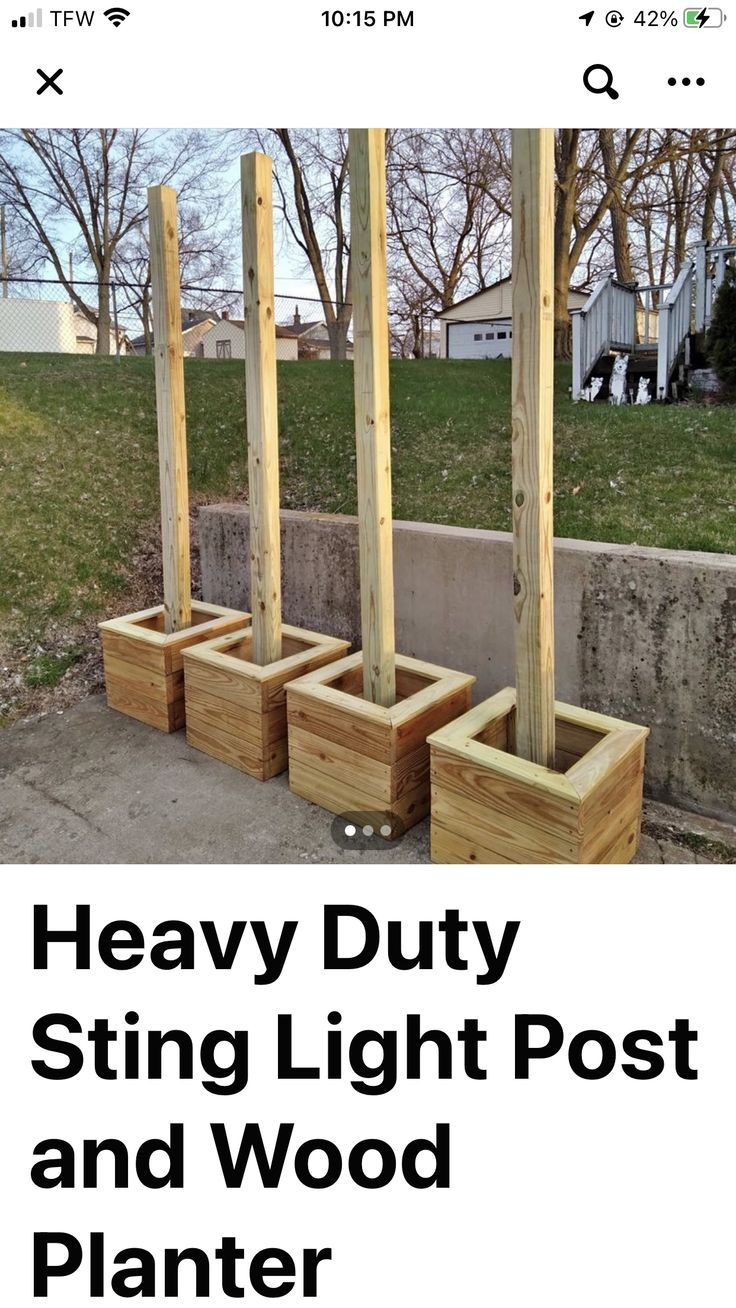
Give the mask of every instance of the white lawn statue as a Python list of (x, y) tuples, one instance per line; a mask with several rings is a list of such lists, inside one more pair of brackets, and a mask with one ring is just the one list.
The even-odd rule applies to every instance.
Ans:
[(637, 396), (636, 394), (635, 404), (640, 405), (647, 405), (651, 403), (650, 386), (650, 380), (643, 376), (639, 378)]
[(621, 405), (626, 403), (626, 381), (629, 358), (628, 354), (623, 354), (616, 357), (613, 366), (610, 383), (609, 402), (613, 405)]
[(594, 402), (598, 395), (603, 385), (603, 377), (592, 377), (587, 387), (584, 388), (581, 394), (581, 398), (588, 402)]

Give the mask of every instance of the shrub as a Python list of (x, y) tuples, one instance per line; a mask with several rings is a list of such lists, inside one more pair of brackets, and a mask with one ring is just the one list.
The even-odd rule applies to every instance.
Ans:
[(736, 396), (736, 273), (733, 268), (729, 268), (726, 277), (719, 290), (715, 300), (708, 340), (708, 351), (713, 365), (724, 392), (730, 397)]

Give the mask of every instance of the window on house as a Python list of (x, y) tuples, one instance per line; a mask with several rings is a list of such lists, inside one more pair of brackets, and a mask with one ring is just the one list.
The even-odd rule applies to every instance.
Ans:
[(507, 337), (507, 332), (505, 331), (499, 331), (498, 334), (498, 339), (501, 340), (505, 340)]
[(483, 339), (482, 334), (483, 333), (475, 333), (474, 336), (474, 341), (480, 341)]
[(216, 341), (216, 354), (218, 359), (232, 359), (232, 343), (228, 340)]
[(495, 338), (495, 333), (491, 332), (487, 332), (486, 335), (486, 340), (494, 340)]

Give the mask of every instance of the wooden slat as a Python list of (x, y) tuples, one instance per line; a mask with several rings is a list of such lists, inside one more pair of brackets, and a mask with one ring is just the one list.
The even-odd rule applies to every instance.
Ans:
[(155, 672), (165, 673), (165, 661), (164, 650), (162, 646), (136, 640), (135, 638), (110, 631), (102, 631), (103, 656), (109, 656), (135, 662), (140, 667)]
[(227, 735), (221, 732), (213, 732), (211, 722), (195, 713), (187, 716), (187, 741), (194, 747), (229, 765), (245, 772), (259, 780), (266, 780), (284, 771), (288, 764), (287, 742), (285, 738), (261, 749), (245, 739)]
[(342, 648), (333, 646), (316, 647), (309, 651), (305, 651), (288, 659), (282, 660), (279, 669), (264, 678), (264, 705), (273, 706), (279, 705), (286, 709), (286, 690), (289, 682), (334, 661), (336, 653), (346, 653), (350, 643), (344, 641)]
[(237, 665), (232, 668), (223, 665), (222, 661), (202, 656), (198, 650), (195, 657), (187, 654), (184, 659), (187, 697), (203, 692), (210, 693), (234, 707), (246, 709), (256, 713), (262, 710), (262, 687), (260, 681), (248, 677), (238, 672)]
[(106, 683), (109, 679), (127, 682), (132, 688), (155, 697), (163, 697), (166, 702), (171, 702), (182, 695), (184, 690), (184, 670), (171, 674), (140, 666), (136, 663), (104, 654), (104, 669)]
[(251, 605), (253, 612), (253, 661), (263, 667), (282, 658), (278, 432), (273, 253), (272, 160), (256, 151), (241, 158), (241, 181), (245, 318), (246, 409), (248, 450), (251, 571)]
[(568, 780), (573, 784), (583, 800), (587, 801), (594, 796), (597, 788), (610, 782), (622, 760), (634, 754), (643, 760), (643, 754), (647, 732), (643, 730), (630, 729), (610, 733), (584, 755), (567, 773)]
[(505, 864), (515, 861), (488, 850), (473, 840), (448, 829), (433, 816), (431, 824), (431, 860), (436, 863), (459, 864)]
[[(497, 723), (504, 723), (511, 712), (515, 709), (516, 693), (514, 688), (507, 687), (476, 706), (435, 733), (430, 743), (442, 746), (452, 746), (463, 747), (469, 739), (480, 738), (481, 733), (492, 727)], [(490, 733), (495, 736), (495, 730)]]
[(358, 787), (361, 792), (371, 796), (378, 806), (389, 807), (392, 798), (391, 787), (392, 772), (391, 765), (361, 753), (345, 745), (327, 739), (301, 727), (291, 726), (289, 730), (289, 750), (290, 760), (295, 760), (319, 772), (326, 772), (337, 781), (342, 775), (351, 787)]
[(554, 136), (552, 129), (517, 129), (513, 130), (513, 247), (512, 464), (515, 644), (517, 702), (516, 751), (520, 757), (553, 769), (555, 761), (553, 564), (553, 308)]
[[(289, 729), (293, 726), (300, 727), (328, 740), (333, 740), (368, 756), (387, 762), (391, 760), (392, 736), (388, 712), (384, 710), (386, 721), (381, 721), (368, 714), (339, 711), (326, 688), (311, 686), (308, 693), (301, 693), (296, 685), (287, 687), (287, 710)], [(364, 707), (363, 701), (355, 699), (356, 706)]]
[(579, 800), (573, 791), (553, 790), (530, 783), (525, 775), (492, 770), (485, 764), (482, 753), (477, 759), (471, 755), (463, 756), (432, 746), (430, 770), (433, 784), (491, 807), (511, 824), (518, 818), (537, 823), (541, 830), (556, 833), (564, 840), (576, 839), (579, 825)]
[(114, 679), (106, 685), (107, 702), (109, 707), (166, 732), (179, 729), (184, 723), (184, 704), (183, 697), (169, 705), (163, 695), (157, 698), (133, 690), (127, 682), (121, 682)]
[(237, 707), (225, 700), (201, 690), (194, 690), (187, 681), (186, 710), (188, 721), (194, 713), (203, 722), (208, 722), (213, 734), (230, 736), (237, 740), (241, 738), (251, 742), (260, 749), (264, 743), (272, 743), (286, 736), (287, 729), (285, 712), (277, 709), (268, 714)]
[(157, 417), (158, 431), (165, 628), (167, 633), (183, 629), (191, 625), (191, 595), (188, 486), (181, 305), (176, 199), (174, 190), (165, 186), (149, 188), (150, 253), (153, 303)]
[(518, 863), (576, 863), (580, 853), (580, 842), (575, 832), (549, 828), (536, 820), (536, 814), (529, 820), (525, 820), (524, 810), (517, 810), (513, 817), (497, 805), (475, 797), (471, 798), (457, 789), (435, 782), (432, 786), (432, 815), (449, 831), (453, 831), (506, 861)]
[(388, 805), (382, 796), (367, 791), (359, 784), (353, 784), (350, 777), (337, 777), (303, 762), (301, 758), (291, 755), (289, 763), (289, 784), (292, 791), (304, 798), (336, 814), (370, 812), (391, 813), (404, 824), (411, 825), (425, 817), (429, 810), (429, 790), (426, 786), (407, 792)]
[(351, 210), (351, 249), (353, 294), (354, 368), (362, 635), (364, 699), (390, 708), (395, 702), (395, 653), (390, 430), (388, 316), (386, 254), (385, 130), (379, 129), (350, 129), (349, 138)]
[[(394, 730), (393, 758), (397, 760), (414, 751), (422, 744), (428, 749), (427, 738), (434, 732), (469, 709), (471, 696), (471, 686), (463, 686), (453, 690), (448, 686), (440, 696), (439, 692), (432, 701), (418, 709), (416, 716), (401, 722)], [(438, 683), (437, 691), (442, 690), (442, 683)]]

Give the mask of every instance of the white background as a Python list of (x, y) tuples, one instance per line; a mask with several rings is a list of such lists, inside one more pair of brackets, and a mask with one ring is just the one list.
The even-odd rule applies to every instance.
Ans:
[[(377, 26), (326, 28), (322, 15), (328, 0), (269, 0), (265, 3), (124, 0), (131, 17), (117, 30), (102, 16), (109, 4), (78, 6), (96, 14), (91, 28), (54, 29), (48, 16), (41, 31), (10, 29), (10, 18), (36, 8), (36, 0), (7, 0), (0, 23), (0, 123), (72, 126), (259, 126), (275, 117), (302, 127), (382, 121), (392, 125), (450, 126), (489, 123), (497, 126), (622, 125), (636, 120), (656, 126), (696, 124), (705, 127), (729, 118), (732, 104), (733, 51), (736, 11), (719, 30), (692, 31), (683, 28), (683, 3), (673, 5), (679, 27), (642, 28), (633, 21), (642, 6), (636, 0), (597, 5), (590, 28), (578, 20), (595, 0), (517, 0), (510, 4), (480, 0), (391, 0), (391, 5), (376, 4)], [(586, 66), (603, 61), (611, 67), (620, 99), (588, 94), (581, 82)], [(63, 98), (49, 91), (37, 97), (39, 65), (50, 73), (63, 66)], [(383, 7), (415, 12), (411, 29), (383, 28)], [(615, 7), (624, 13), (624, 24), (615, 30), (606, 25), (605, 13)], [(678, 84), (685, 75), (693, 80), (689, 89)], [(694, 85), (699, 75), (707, 77), (704, 89)], [(678, 78), (677, 88), (667, 86), (670, 74)], [(657, 1), (654, 12), (672, 8)]]
[[(33, 1230), (105, 1231), (109, 1258), (126, 1245), (214, 1248), (223, 1235), (234, 1235), (250, 1256), (265, 1245), (333, 1247), (334, 1260), (321, 1268), (319, 1304), (327, 1308), (499, 1304), (502, 1308), (721, 1305), (733, 1300), (734, 879), (730, 869), (653, 868), (381, 870), (106, 869), (22, 871), (4, 906), (3, 1185), (5, 1191), (3, 1301), (17, 1308), (32, 1304), (31, 1243)], [(731, 115), (735, 16), (720, 31), (643, 30), (632, 23), (639, 5), (622, 4), (624, 27), (610, 30), (599, 7), (591, 29), (576, 20), (591, 4), (414, 3), (414, 29), (324, 29), (321, 0), (262, 5), (127, 2), (132, 17), (116, 31), (98, 15), (92, 30), (11, 32), (10, 18), (32, 6), (22, 1), (2, 7), (0, 122), (38, 125), (233, 126), (281, 119), (301, 126), (380, 121), (397, 124), (717, 124)], [(181, 1025), (200, 1036), (213, 1027), (245, 1027), (251, 1032), (252, 1082), (238, 1097), (214, 1097), (194, 1082), (100, 1082), (88, 1069), (69, 1083), (42, 1082), (31, 1070), (33, 1021), (48, 1011), (68, 1011), (86, 1025), (105, 1015), (120, 1026), (130, 1007), (141, 1013), (141, 1029)], [(247, 935), (234, 971), (215, 973), (202, 949), (195, 973), (111, 972), (93, 960), (91, 973), (74, 973), (69, 947), (53, 948), (49, 973), (32, 971), (32, 903), (49, 902), (53, 919), (68, 924), (77, 901), (93, 904), (93, 928), (126, 916), (149, 932), (164, 917), (215, 918), (225, 931), (233, 918), (300, 919), (283, 979), (272, 987), (253, 987), (253, 949)], [(261, 1123), (265, 1133), (294, 1120), (296, 1141), (324, 1134), (346, 1147), (372, 1134), (401, 1146), (448, 1120), (452, 1130), (452, 1189), (411, 1192), (399, 1179), (384, 1191), (361, 1192), (344, 1178), (332, 1191), (305, 1191), (288, 1175), (275, 1193), (250, 1180), (241, 1192), (224, 1189), (208, 1130), (210, 1121)], [(272, 1074), (276, 1014), (293, 1012), (305, 1059), (318, 1058), (333, 1007), (343, 1012), (346, 1034), (365, 1026), (396, 1028), (408, 1011), (450, 1031), (475, 1016), (488, 1031), (488, 1082), (422, 1080), (373, 1098), (357, 1095), (347, 1082), (277, 1083)], [(437, 964), (434, 972), (395, 973), (381, 959), (362, 972), (325, 975), (321, 970), (322, 904), (345, 901), (364, 904), (380, 919), (438, 919), (449, 906), (490, 922), (496, 938), (508, 917), (522, 922), (505, 977), (491, 988)], [(513, 1080), (513, 1019), (523, 1011), (545, 1011), (561, 1020), (568, 1038), (588, 1026), (604, 1029), (619, 1043), (627, 1031), (645, 1026), (666, 1035), (676, 1017), (689, 1017), (700, 1034), (693, 1055), (698, 1081), (677, 1079), (669, 1045), (664, 1075), (640, 1084), (615, 1071), (603, 1082), (575, 1078), (562, 1055), (533, 1067), (529, 1083)], [(38, 1191), (29, 1181), (33, 1147), (41, 1138), (119, 1135), (134, 1146), (176, 1121), (185, 1122), (186, 1190)], [(582, 69), (601, 60), (610, 64), (621, 98), (593, 97), (582, 88)], [(50, 1304), (89, 1303), (83, 1272), (52, 1286)], [(63, 68), (64, 97), (37, 94), (37, 68)], [(706, 76), (706, 88), (668, 88), (667, 76)]]
[[(234, 1235), (250, 1255), (268, 1244), (288, 1249), (333, 1246), (333, 1262), (322, 1267), (318, 1302), (326, 1308), (369, 1308), (378, 1303), (426, 1305), (584, 1306), (725, 1304), (732, 1298), (733, 1170), (733, 878), (730, 869), (685, 868), (485, 869), (298, 870), (126, 869), (27, 871), (6, 908), (3, 950), (5, 1011), (3, 1181), (6, 1191), (3, 1302), (24, 1308), (31, 1300), (31, 1234), (34, 1230), (105, 1231), (110, 1257), (127, 1245), (215, 1248), (222, 1235)], [(86, 1026), (103, 1015), (120, 1027), (130, 1007), (141, 1013), (140, 1029), (179, 1026), (200, 1035), (217, 1026), (250, 1030), (252, 1082), (238, 1097), (215, 1097), (193, 1082), (99, 1081), (88, 1067), (70, 1082), (45, 1082), (31, 1071), (33, 1022), (48, 1011), (69, 1011)], [(346, 1147), (375, 1134), (401, 1146), (448, 1120), (452, 1130), (452, 1184), (449, 1191), (413, 1191), (398, 1179), (386, 1190), (364, 1193), (344, 1178), (331, 1191), (306, 1191), (287, 1173), (279, 1191), (263, 1191), (255, 1178), (229, 1193), (221, 1180), (207, 1124), (259, 1122), (266, 1133), (294, 1120), (296, 1141), (321, 1134)], [(273, 1074), (275, 1014), (293, 1011), (304, 1061), (319, 1061), (329, 1010), (339, 1008), (345, 1029), (396, 1027), (408, 1011), (452, 1032), (469, 1016), (488, 1030), (486, 1082), (422, 1080), (369, 1099), (342, 1082), (278, 1083)], [(107, 922), (120, 916), (138, 922), (146, 935), (164, 918), (213, 918), (225, 936), (233, 919), (264, 918), (273, 929), (289, 917), (300, 922), (283, 977), (271, 987), (254, 987), (257, 954), (248, 929), (232, 972), (215, 972), (202, 947), (194, 973), (158, 972), (145, 961), (133, 973), (111, 972), (94, 955), (90, 973), (75, 973), (71, 946), (52, 946), (48, 973), (32, 971), (32, 903), (49, 903), (52, 926), (72, 926), (75, 903), (91, 903), (93, 940)], [(439, 920), (447, 907), (488, 922), (497, 943), (508, 918), (522, 921), (505, 975), (494, 987), (475, 985), (479, 951), (468, 946), (469, 972), (448, 972), (439, 947), (433, 972), (390, 970), (383, 954), (365, 971), (325, 974), (321, 967), (323, 904), (363, 904), (382, 922), (402, 918), (413, 948), (419, 918)], [(583, 1028), (602, 1028), (618, 1042), (630, 1029), (649, 1027), (666, 1036), (675, 1018), (688, 1017), (700, 1035), (690, 1060), (700, 1073), (697, 1082), (677, 1078), (669, 1044), (666, 1070), (656, 1081), (634, 1082), (617, 1069), (603, 1082), (575, 1078), (564, 1055), (533, 1065), (529, 1082), (513, 1080), (513, 1020), (521, 1012), (546, 1012), (561, 1020), (568, 1039)], [(33, 1147), (41, 1138), (119, 1135), (132, 1145), (165, 1132), (172, 1121), (185, 1122), (186, 1180), (184, 1192), (142, 1190), (39, 1191), (29, 1181)], [(48, 1303), (89, 1303), (83, 1271), (53, 1285)], [(213, 1278), (212, 1302), (226, 1303)]]

